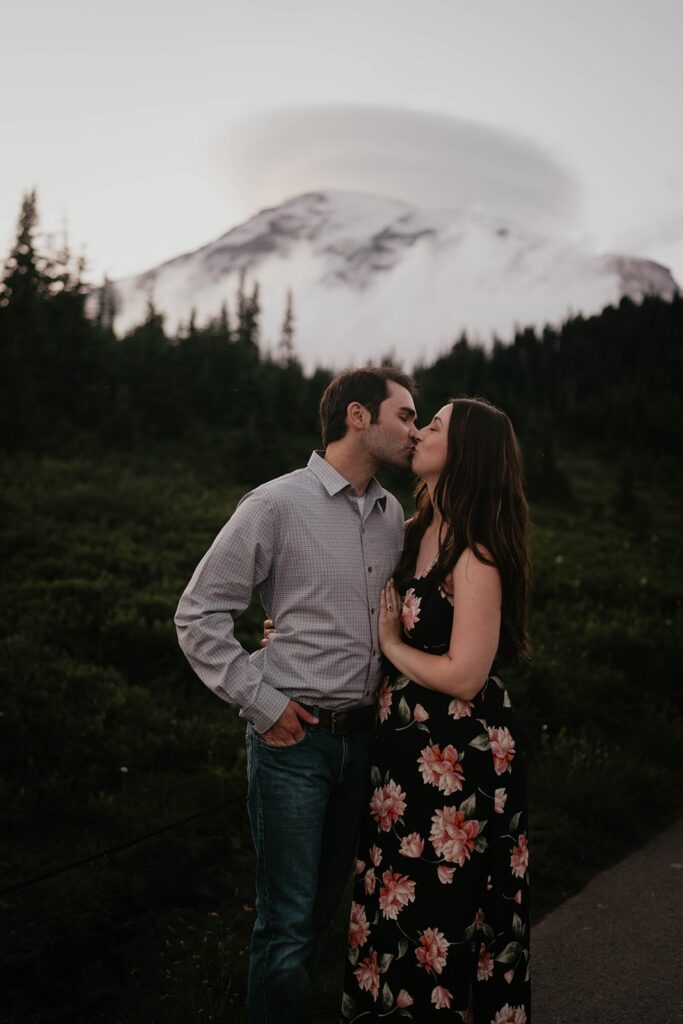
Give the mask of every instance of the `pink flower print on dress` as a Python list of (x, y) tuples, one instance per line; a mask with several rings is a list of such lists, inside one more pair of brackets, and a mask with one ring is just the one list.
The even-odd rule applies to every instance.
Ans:
[(358, 965), (354, 972), (360, 988), (369, 991), (372, 996), (373, 1000), (377, 1000), (379, 992), (379, 970), (377, 960), (377, 954), (374, 952)]
[(423, 749), (417, 763), (423, 778), (424, 782), (435, 786), (447, 796), (461, 790), (464, 777), (458, 751), (451, 745), (446, 746), (442, 754), (439, 745), (432, 745)]
[(406, 857), (413, 858), (419, 858), (422, 854), (424, 847), (424, 840), (417, 832), (413, 832), (403, 838), (400, 846), (399, 853)]
[(436, 986), (433, 990), (431, 996), (431, 1002), (435, 1005), (436, 1009), (450, 1008), (452, 997), (453, 999), (452, 993), (444, 987), (440, 986)]
[(513, 1007), (506, 1003), (496, 1014), (495, 1019), (494, 1017), (490, 1024), (527, 1024), (527, 1016), (523, 1006), (517, 1007)]
[(515, 895), (513, 898), (515, 902), (519, 905), (521, 905), (522, 899), (522, 893), (520, 889)]
[(504, 978), (506, 983), (511, 984), (513, 980), (514, 976), (514, 967), (508, 971), (504, 973)]
[(357, 876), (360, 876), (363, 872), (366, 866), (364, 861), (357, 859), (355, 865), (355, 872)]
[(497, 813), (503, 813), (508, 794), (504, 788), (496, 788), (494, 796), (494, 811)]
[(437, 866), (437, 874), (439, 881), (443, 884), (451, 884), (453, 879), (455, 868), (442, 865)]
[(414, 1004), (414, 1001), (410, 994), (404, 989), (401, 989), (398, 994), (396, 998), (396, 1004), (399, 1009), (408, 1007)]
[(352, 902), (348, 936), (348, 943), (351, 948), (356, 948), (364, 945), (370, 932), (370, 927), (367, 921), (364, 907), (356, 902)]
[(437, 974), (441, 973), (446, 964), (448, 953), (448, 943), (444, 935), (438, 929), (426, 928), (419, 936), (419, 944), (415, 952), (417, 960), (427, 971), (431, 971)]
[(380, 690), (378, 704), (378, 715), (380, 723), (384, 722), (389, 718), (392, 701), (392, 691), (387, 678)]
[(380, 848), (375, 844), (369, 850), (370, 859), (375, 867), (379, 867), (382, 859), (382, 852)]
[(510, 770), (509, 766), (515, 754), (515, 742), (507, 727), (487, 727), (491, 745), (491, 750), (494, 760), (494, 769), (497, 775), (501, 775)]
[(488, 951), (482, 942), (480, 946), (477, 969), (477, 981), (487, 981), (492, 977), (494, 968), (494, 962), (492, 954)]
[(457, 698), (455, 698), (448, 704), (448, 714), (455, 718), (457, 720), (466, 717), (471, 717), (474, 705), (472, 701), (468, 701)]
[(435, 766), (440, 759), (440, 747), (437, 745), (429, 745), (422, 750), (417, 762), (421, 774), (425, 783), (438, 786), (439, 777), (435, 770)]
[(453, 807), (445, 807), (432, 817), (432, 828), (430, 834), (430, 840), (437, 854), (449, 862), (462, 867), (470, 857), (480, 828), (480, 823), (475, 819), (465, 819), (464, 813)]
[(394, 781), (390, 780), (385, 786), (376, 788), (370, 802), (370, 813), (377, 824), (379, 830), (387, 832), (391, 830), (393, 824), (399, 819), (406, 809), (405, 794)]
[(434, 767), (439, 777), (438, 786), (439, 790), (447, 796), (462, 789), (464, 778), (459, 752), (451, 744), (444, 748), (440, 762)]
[(424, 722), (428, 720), (430, 716), (428, 712), (424, 708), (421, 704), (417, 703), (415, 706), (413, 713), (413, 717), (415, 721), (420, 723)]
[(510, 863), (514, 877), (523, 878), (528, 868), (529, 860), (529, 854), (526, 835), (522, 834), (519, 838), (518, 843), (512, 851)]
[(409, 588), (406, 593), (403, 601), (401, 615), (401, 621), (405, 632), (410, 632), (418, 622), (420, 617), (420, 612), (421, 598), (416, 596), (413, 588)]
[(364, 882), (365, 891), (367, 895), (371, 895), (374, 893), (377, 881), (374, 868), (369, 868), (365, 875)]
[(452, 607), (454, 605), (453, 586), (452, 576), (449, 574), (446, 578), (442, 580), (438, 587), (438, 591), (441, 597), (447, 600)]
[(384, 871), (382, 878), (382, 884), (380, 888), (379, 903), (380, 910), (386, 919), (396, 920), (399, 912), (409, 903), (415, 900), (415, 882), (405, 875)]

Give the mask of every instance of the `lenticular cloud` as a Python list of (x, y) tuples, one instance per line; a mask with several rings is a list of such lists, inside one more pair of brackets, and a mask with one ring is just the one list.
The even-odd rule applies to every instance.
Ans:
[(576, 214), (579, 187), (570, 172), (534, 142), (512, 132), (444, 115), (370, 106), (335, 106), (281, 111), (260, 116), (233, 133), (220, 154), (231, 188), (249, 213), (308, 191), (323, 189), (346, 189), (401, 199), (422, 207), (463, 208), (493, 212), (541, 232), (555, 234), (572, 225)]

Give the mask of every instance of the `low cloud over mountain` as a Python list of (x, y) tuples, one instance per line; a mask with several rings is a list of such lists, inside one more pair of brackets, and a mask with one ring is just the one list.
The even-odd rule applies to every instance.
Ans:
[(408, 367), (421, 359), (431, 359), (448, 347), (462, 330), (488, 345), (494, 334), (509, 340), (516, 326), (560, 321), (573, 312), (593, 313), (627, 295), (638, 301), (650, 293), (671, 299), (678, 287), (667, 269), (651, 261), (613, 254), (597, 257), (568, 240), (541, 231), (522, 220), (478, 210), (472, 205), (435, 209), (379, 196), (345, 191), (315, 191), (262, 211), (210, 244), (144, 273), (115, 283), (116, 328), (123, 331), (143, 319), (149, 297), (166, 316), (170, 331), (196, 311), (198, 323), (218, 313), (223, 302), (231, 306), (242, 273), (248, 288), (257, 280), (261, 287), (263, 343), (277, 345), (288, 289), (294, 291), (295, 347), (306, 366), (360, 364), (390, 352)]

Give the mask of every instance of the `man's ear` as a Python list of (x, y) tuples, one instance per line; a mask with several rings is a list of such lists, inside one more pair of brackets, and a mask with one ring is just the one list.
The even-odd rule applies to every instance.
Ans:
[(352, 402), (347, 406), (346, 417), (347, 429), (363, 430), (370, 420), (370, 414), (368, 409), (358, 402)]

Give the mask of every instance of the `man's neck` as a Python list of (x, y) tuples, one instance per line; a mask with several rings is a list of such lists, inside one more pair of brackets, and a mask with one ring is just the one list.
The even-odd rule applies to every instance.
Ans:
[(347, 480), (355, 490), (358, 495), (364, 495), (367, 488), (378, 468), (377, 462), (365, 452), (357, 450), (341, 440), (329, 444), (325, 452), (325, 460), (331, 464), (337, 472)]

